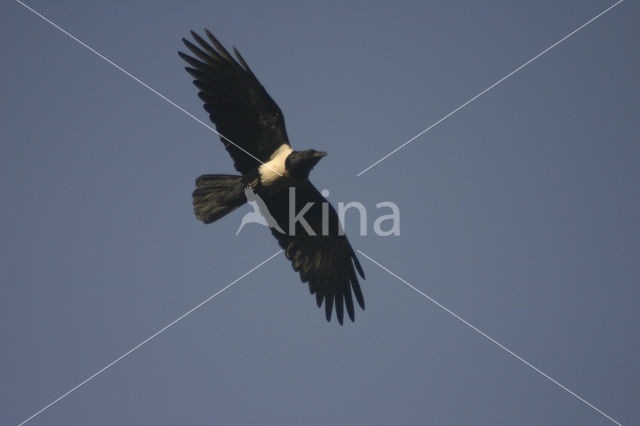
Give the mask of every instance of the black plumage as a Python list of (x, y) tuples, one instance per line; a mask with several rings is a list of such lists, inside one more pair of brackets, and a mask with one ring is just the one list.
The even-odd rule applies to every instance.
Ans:
[(234, 47), (235, 60), (211, 33), (205, 28), (205, 32), (215, 49), (195, 32), (191, 31), (192, 36), (201, 47), (196, 46), (188, 40), (183, 39), (184, 44), (198, 59), (181, 52), (178, 53), (190, 66), (185, 69), (195, 78), (194, 84), (201, 91), (197, 94), (204, 101), (204, 107), (218, 131), (228, 139), (221, 139), (233, 160), (235, 169), (243, 175), (252, 171), (258, 164), (256, 158), (262, 162), (268, 161), (271, 154), (283, 144), (289, 143), (281, 110), (257, 79), (238, 51)]
[[(235, 59), (209, 31), (205, 30), (209, 43), (192, 30), (191, 34), (197, 45), (185, 39), (184, 44), (194, 56), (179, 52), (180, 56), (190, 65), (185, 69), (195, 78), (194, 83), (199, 90), (198, 96), (203, 100), (205, 109), (221, 136), (221, 140), (232, 158), (236, 169), (243, 176), (223, 175), (203, 175), (196, 180), (196, 189), (193, 194), (194, 211), (197, 218), (205, 223), (212, 223), (245, 203), (247, 185), (259, 196), (278, 227), (271, 226), (271, 231), (303, 282), (308, 283), (310, 292), (315, 295), (318, 308), (324, 303), (326, 319), (330, 321), (334, 307), (338, 321), (342, 325), (345, 309), (352, 322), (355, 316), (353, 298), (364, 310), (364, 301), (357, 274), (364, 278), (364, 273), (352, 247), (343, 232), (336, 211), (311, 183), (308, 179), (309, 172), (325, 154), (314, 150), (291, 151), (281, 110), (265, 90), (238, 51), (234, 48)], [(296, 223), (294, 229), (290, 229), (290, 187), (295, 189), (295, 213), (300, 212), (309, 203), (313, 203), (303, 217), (311, 229), (306, 229), (300, 221)]]
[[(271, 231), (293, 266), (294, 270), (299, 272), (302, 282), (308, 282), (311, 294), (315, 294), (318, 306), (324, 301), (327, 320), (331, 319), (332, 303), (335, 302), (336, 315), (341, 324), (343, 320), (343, 306), (346, 306), (347, 312), (352, 321), (354, 320), (354, 306), (352, 298), (352, 290), (359, 305), (364, 309), (364, 300), (355, 270), (364, 278), (364, 272), (353, 250), (340, 225), (336, 211), (311, 183), (295, 189), (295, 212), (301, 211), (307, 203), (313, 203), (304, 216), (315, 236), (310, 235), (300, 222), (296, 223), (295, 233), (290, 232), (282, 233), (271, 227)], [(282, 229), (287, 230), (289, 226), (289, 192), (284, 190), (263, 198), (269, 211)], [(328, 211), (327, 232), (323, 233), (322, 226), (322, 206), (324, 202)]]

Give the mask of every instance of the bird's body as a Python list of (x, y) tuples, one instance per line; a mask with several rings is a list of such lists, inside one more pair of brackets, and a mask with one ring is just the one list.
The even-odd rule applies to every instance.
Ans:
[(303, 282), (308, 282), (311, 294), (315, 294), (319, 308), (324, 301), (327, 320), (329, 321), (335, 304), (337, 320), (342, 324), (345, 306), (350, 319), (354, 319), (354, 297), (363, 310), (364, 301), (356, 272), (365, 277), (358, 260), (341, 227), (336, 211), (311, 183), (308, 178), (310, 171), (326, 153), (313, 150), (295, 151), (290, 146), (280, 109), (257, 79), (238, 51), (234, 49), (235, 60), (209, 31), (205, 30), (211, 44), (195, 33), (190, 32), (199, 46), (183, 39), (184, 43), (196, 57), (178, 53), (190, 66), (185, 69), (195, 78), (194, 83), (200, 90), (199, 95), (224, 144), (234, 161), (234, 167), (243, 175), (202, 175), (196, 181), (196, 189), (193, 194), (194, 210), (197, 218), (206, 223), (212, 223), (247, 202), (247, 189), (260, 198), (259, 206), (263, 216), (268, 217), (271, 230)]

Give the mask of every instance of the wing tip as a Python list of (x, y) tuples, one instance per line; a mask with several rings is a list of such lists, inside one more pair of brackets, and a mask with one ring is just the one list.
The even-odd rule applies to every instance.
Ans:
[(366, 279), (365, 276), (364, 271), (359, 261), (359, 260), (355, 254), (354, 252), (352, 258), (353, 258), (353, 262), (359, 274), (362, 278), (362, 279)]

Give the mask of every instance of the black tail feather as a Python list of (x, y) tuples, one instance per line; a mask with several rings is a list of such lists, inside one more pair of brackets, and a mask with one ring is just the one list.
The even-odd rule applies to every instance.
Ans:
[(229, 175), (202, 175), (196, 179), (196, 189), (192, 195), (193, 199), (194, 213), (198, 219), (207, 224), (214, 222), (234, 210), (241, 206), (247, 201), (244, 192), (244, 188), (241, 176)]

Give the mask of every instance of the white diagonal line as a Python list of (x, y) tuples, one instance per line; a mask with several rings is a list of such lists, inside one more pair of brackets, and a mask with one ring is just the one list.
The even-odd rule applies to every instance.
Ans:
[(362, 255), (382, 269), (424, 297), (449, 314), (505, 351), (523, 363), (573, 396), (617, 425), (622, 426), (620, 423), (570, 389), (559, 382), (532, 364), (528, 361), (505, 346), (454, 312), (420, 290), (360, 250), (356, 250)]
[(450, 112), (413, 137), (402, 144), (360, 172), (355, 176), (359, 176), (386, 159), (398, 151), (454, 114), (486, 93), (519, 71), (572, 36), (599, 18), (624, 1), (620, 0), (615, 3), (582, 25), (574, 30), (521, 65), (488, 87), (471, 98), (467, 101)]
[(237, 278), (233, 281), (204, 300), (168, 324), (163, 327), (152, 335), (145, 339), (129, 350), (87, 378), (83, 381), (66, 392), (21, 422), (18, 426), (22, 426), (76, 390), (102, 373), (106, 370), (126, 357), (186, 317), (217, 296), (236, 283), (269, 261), (282, 252), (282, 249), (277, 252)]
[(15, 1), (20, 4), (30, 11), (72, 39), (126, 75), (179, 110), (188, 116), (204, 126), (234, 146), (260, 163), (264, 165), (282, 177), (282, 174), (275, 170), (255, 156), (235, 143), (231, 140), (219, 132), (214, 128), (201, 120), (188, 111), (129, 72), (88, 45), (58, 25), (40, 13), (24, 3), (20, 0)]

